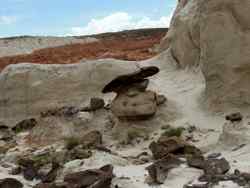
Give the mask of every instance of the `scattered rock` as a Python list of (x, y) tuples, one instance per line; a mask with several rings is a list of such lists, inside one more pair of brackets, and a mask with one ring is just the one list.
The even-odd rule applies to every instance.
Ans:
[(156, 101), (157, 105), (161, 105), (165, 103), (166, 103), (167, 99), (164, 95), (156, 95)]
[(9, 141), (13, 139), (14, 135), (15, 134), (11, 131), (13, 130), (8, 129), (10, 128), (4, 125), (0, 125), (0, 140), (7, 141)]
[(36, 119), (32, 119), (34, 118), (30, 119), (24, 120), (16, 124), (12, 129), (14, 132), (18, 133), (24, 131), (29, 130), (35, 127), (37, 123)]
[(12, 178), (4, 178), (6, 179), (1, 179), (0, 182), (0, 187), (3, 188), (23, 188), (23, 184), (17, 180)]
[(68, 185), (64, 183), (59, 184), (57, 183), (56, 183), (40, 183), (37, 185), (33, 187), (36, 188), (70, 188), (66, 186)]
[(233, 113), (229, 115), (226, 115), (225, 119), (229, 121), (234, 122), (242, 121), (243, 117), (241, 113), (239, 112), (235, 113)]
[(168, 155), (159, 160), (154, 163), (146, 168), (152, 181), (149, 183), (163, 184), (166, 179), (168, 175), (169, 170), (170, 170), (179, 166), (182, 162), (182, 161), (175, 156), (173, 155)]
[(55, 181), (55, 180), (57, 176), (58, 171), (60, 167), (60, 164), (56, 162), (52, 162), (52, 167), (50, 171), (49, 170), (48, 174), (43, 175), (39, 178), (41, 179), (43, 183), (50, 183), (54, 181)]
[(198, 179), (201, 181), (216, 183), (219, 181), (226, 180), (230, 179), (229, 178), (228, 176), (223, 176), (230, 170), (230, 166), (228, 162), (225, 158), (221, 158), (223, 159), (207, 159), (204, 164), (203, 171), (204, 169), (204, 175)]
[(221, 153), (212, 153), (207, 156), (208, 159), (212, 159), (217, 158), (221, 156)]
[(82, 108), (81, 111), (85, 111), (87, 112), (94, 111), (104, 108), (105, 104), (104, 100), (101, 98), (94, 97), (96, 98), (92, 98), (91, 97), (89, 106)]
[(174, 153), (181, 149), (184, 149), (185, 145), (185, 144), (180, 138), (176, 137), (170, 137), (170, 138), (165, 136), (161, 136), (157, 142), (153, 141), (150, 145), (149, 147), (152, 153), (154, 158), (156, 159), (160, 159), (172, 153)]
[(149, 147), (155, 159), (160, 159), (169, 154), (184, 155), (194, 155), (198, 156), (202, 154), (202, 152), (197, 148), (196, 147), (185, 142), (180, 138), (173, 136), (174, 137), (161, 136), (157, 142), (153, 141), (150, 145)]
[(41, 112), (40, 116), (44, 118), (47, 117), (55, 116), (58, 117), (71, 117), (77, 114), (80, 110), (78, 108), (71, 106), (67, 106), (59, 108), (51, 109), (45, 112)]
[(85, 148), (80, 145), (79, 145), (68, 152), (69, 158), (71, 160), (82, 159), (86, 159), (92, 156), (92, 152), (90, 150), (86, 150)]
[(64, 180), (68, 185), (69, 187), (80, 188), (84, 187), (88, 188), (110, 188), (112, 179), (114, 177), (113, 172), (113, 166), (111, 165), (106, 165), (99, 169), (89, 170), (74, 173), (66, 175), (64, 179)]
[(18, 161), (18, 165), (20, 166), (22, 170), (23, 176), (26, 180), (31, 181), (38, 177), (38, 169), (39, 171), (38, 167), (35, 166), (35, 161), (32, 160), (28, 158), (20, 158)]
[(17, 175), (21, 174), (22, 170), (23, 169), (19, 166), (14, 168), (10, 171), (11, 172), (9, 174), (13, 175)]
[(187, 157), (187, 164), (191, 167), (197, 168), (200, 169), (204, 169), (205, 163), (205, 158), (201, 155), (191, 155)]

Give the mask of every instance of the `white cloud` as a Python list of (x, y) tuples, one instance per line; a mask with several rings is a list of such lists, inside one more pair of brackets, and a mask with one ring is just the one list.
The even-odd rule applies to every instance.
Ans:
[(13, 16), (0, 16), (0, 24), (9, 25), (15, 23), (17, 21), (17, 17)]
[(101, 33), (108, 32), (113, 32), (130, 29), (149, 28), (168, 27), (172, 16), (172, 14), (168, 16), (159, 18), (160, 19), (155, 20), (148, 17), (144, 17), (138, 18), (132, 16), (125, 12), (117, 12), (105, 17), (104, 17), (100, 19), (92, 19), (86, 26), (80, 27), (75, 27), (71, 28), (71, 34), (69, 35), (84, 35)]

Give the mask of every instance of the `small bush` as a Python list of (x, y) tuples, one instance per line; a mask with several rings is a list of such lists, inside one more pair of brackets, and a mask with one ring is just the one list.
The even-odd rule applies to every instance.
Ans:
[(170, 128), (165, 131), (164, 131), (162, 135), (165, 136), (170, 137), (177, 136), (175, 137), (180, 137), (185, 129), (186, 128), (180, 127), (176, 128)]
[(65, 147), (69, 150), (71, 150), (80, 144), (80, 142), (78, 138), (74, 137), (68, 137), (70, 138), (66, 138), (65, 141)]

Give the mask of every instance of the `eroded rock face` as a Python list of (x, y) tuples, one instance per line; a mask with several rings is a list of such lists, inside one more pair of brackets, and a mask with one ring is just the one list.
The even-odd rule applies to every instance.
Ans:
[(248, 31), (250, 27), (250, 19), (248, 15), (250, 7), (250, 2), (246, 0), (239, 1), (227, 0), (180, 0), (173, 19), (168, 33), (162, 43), (162, 50), (168, 49), (178, 64), (182, 67), (193, 66), (200, 65), (206, 81), (206, 86), (205, 95), (209, 103), (214, 106), (229, 104), (239, 105), (244, 104), (250, 104), (250, 91), (249, 86), (250, 76), (249, 72), (250, 68), (249, 63), (250, 35)]
[(18, 122), (27, 119), (37, 117), (41, 112), (45, 112), (51, 109), (58, 108), (66, 106), (83, 107), (86, 102), (87, 104), (92, 96), (97, 97), (102, 96), (101, 91), (104, 86), (119, 75), (131, 73), (139, 69), (136, 62), (127, 62), (107, 59), (107, 60), (92, 61), (70, 65), (48, 65), (26, 64), (11, 65), (1, 72), (0, 77), (0, 121), (9, 126), (13, 126)]

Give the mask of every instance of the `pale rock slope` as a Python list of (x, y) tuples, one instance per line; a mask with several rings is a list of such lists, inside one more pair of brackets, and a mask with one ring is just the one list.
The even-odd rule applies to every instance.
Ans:
[(73, 37), (35, 37), (23, 36), (25, 37), (20, 37), (6, 38), (0, 39), (0, 57), (7, 56), (12, 56), (16, 55), (29, 54), (33, 52), (34, 50), (38, 50), (40, 49), (54, 47), (66, 45), (80, 43), (89, 43), (98, 41), (98, 40), (92, 37), (87, 37), (82, 39), (78, 39)]
[(250, 7), (250, 2), (246, 0), (241, 1), (221, 0), (181, 0), (174, 15), (169, 32), (161, 44), (162, 50), (169, 49), (172, 55), (181, 67), (200, 66), (205, 77), (206, 83), (206, 89), (205, 91), (206, 99), (211, 105), (216, 107), (219, 105), (222, 107), (229, 103), (236, 105), (240, 105), (249, 104), (249, 94), (250, 90), (248, 84), (250, 79), (249, 74), (249, 46), (250, 42), (249, 25), (250, 22), (248, 14)]

